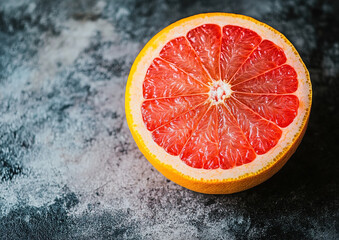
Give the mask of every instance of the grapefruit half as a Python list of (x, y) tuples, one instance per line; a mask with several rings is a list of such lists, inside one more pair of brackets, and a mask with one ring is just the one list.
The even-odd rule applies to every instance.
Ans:
[(129, 128), (140, 150), (155, 168), (169, 179), (184, 187), (201, 193), (218, 194), (234, 193), (253, 187), (268, 179), (282, 167), (295, 151), (305, 132), (311, 108), (312, 90), (308, 71), (294, 47), (281, 33), (269, 26), (252, 18), (240, 15), (223, 13), (207, 13), (185, 18), (165, 28), (150, 40), (137, 57), (131, 69), (126, 87), (125, 104), (126, 115)]

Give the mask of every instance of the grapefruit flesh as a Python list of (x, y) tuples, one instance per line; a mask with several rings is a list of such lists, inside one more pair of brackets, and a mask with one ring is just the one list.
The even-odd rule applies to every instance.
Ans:
[[(295, 73), (293, 67), (285, 65), (286, 57), (282, 49), (269, 40), (263, 40), (256, 32), (237, 26), (228, 25), (221, 27), (215, 24), (205, 24), (189, 31), (185, 37), (179, 37), (168, 42), (162, 49), (158, 58), (154, 60), (147, 72), (143, 86), (143, 93), (145, 100), (141, 108), (144, 121), (155, 142), (161, 146), (170, 154), (179, 156), (188, 165), (195, 168), (213, 169), (218, 168), (226, 169), (245, 164), (254, 160), (257, 154), (264, 154), (277, 144), (281, 136), (281, 127), (287, 127), (294, 119), (298, 110), (299, 101), (297, 96), (286, 93), (285, 89), (293, 91), (297, 90), (298, 81), (294, 81), (294, 85), (291, 89), (291, 83), (284, 77), (288, 71)], [(262, 91), (249, 87), (248, 84), (261, 87)], [(278, 83), (279, 77), (283, 80)]]
[[(136, 77), (130, 75), (129, 82), (135, 80), (142, 89), (131, 88), (139, 95), (138, 102), (133, 101), (139, 108), (139, 113), (134, 113), (130, 107), (132, 91), (126, 91), (126, 112), (128, 118), (131, 111), (140, 118), (137, 127), (129, 126), (140, 148), (152, 163), (169, 178), (195, 191), (210, 193), (227, 193), (248, 188), (252, 183), (245, 187), (236, 187), (233, 191), (229, 184), (219, 184), (225, 182), (238, 182), (229, 179), (246, 179), (246, 175), (253, 177), (281, 160), (281, 167), (298, 145), (305, 130), (311, 102), (310, 95), (311, 88), (307, 70), (291, 44), (281, 36), (265, 25), (263, 31), (259, 23), (252, 19), (237, 15), (226, 15), (225, 24), (221, 24), (220, 15), (208, 14), (197, 21), (192, 16), (190, 28), (190, 20), (182, 21), (177, 27), (186, 23), (186, 30), (172, 35), (164, 30), (166, 37), (162, 38), (155, 51), (146, 47), (152, 54), (143, 57), (142, 69), (145, 73)], [(281, 38), (286, 42), (280, 45), (274, 38)], [(260, 164), (256, 171), (251, 173), (252, 166)], [(248, 28), (243, 22), (244, 18), (251, 23)], [(227, 18), (235, 19), (232, 24), (227, 24)], [(199, 182), (208, 183), (196, 187)], [(262, 177), (255, 185), (264, 180)], [(238, 25), (236, 19), (241, 18)], [(209, 191), (209, 187), (217, 190)], [(269, 33), (264, 32), (267, 27)], [(273, 174), (276, 169), (267, 175)]]

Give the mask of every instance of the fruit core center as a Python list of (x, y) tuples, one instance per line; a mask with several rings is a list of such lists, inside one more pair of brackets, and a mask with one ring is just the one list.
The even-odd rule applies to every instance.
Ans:
[(219, 103), (223, 101), (227, 98), (231, 96), (232, 91), (231, 89), (231, 85), (220, 80), (218, 81), (214, 81), (210, 87), (210, 91), (209, 94), (212, 101), (212, 102), (217, 103)]

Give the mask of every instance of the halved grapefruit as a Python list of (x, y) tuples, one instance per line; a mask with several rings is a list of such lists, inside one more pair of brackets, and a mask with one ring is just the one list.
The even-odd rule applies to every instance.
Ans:
[(125, 105), (128, 125), (135, 140), (141, 151), (156, 169), (169, 179), (191, 190), (203, 193), (220, 194), (238, 192), (252, 187), (266, 180), (278, 171), (295, 151), (305, 132), (310, 112), (312, 96), (311, 84), (308, 71), (294, 47), (282, 34), (265, 24), (246, 16), (223, 13), (206, 13), (186, 18), (168, 26), (150, 40), (137, 57), (132, 67), (127, 83)]

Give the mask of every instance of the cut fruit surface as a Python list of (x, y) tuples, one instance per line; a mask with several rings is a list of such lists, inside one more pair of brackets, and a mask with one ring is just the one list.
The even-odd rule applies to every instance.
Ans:
[(169, 26), (158, 34), (146, 45), (133, 64), (126, 88), (126, 115), (131, 132), (139, 147), (149, 161), (168, 178), (189, 189), (205, 193), (232, 193), (252, 187), (264, 181), (281, 168), (296, 149), (306, 129), (311, 105), (311, 85), (307, 69), (291, 43), (281, 34), (270, 27), (251, 18), (234, 14), (213, 13), (198, 15), (182, 20)]

